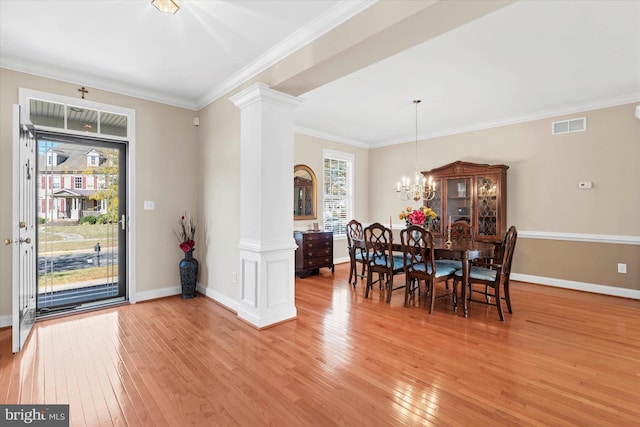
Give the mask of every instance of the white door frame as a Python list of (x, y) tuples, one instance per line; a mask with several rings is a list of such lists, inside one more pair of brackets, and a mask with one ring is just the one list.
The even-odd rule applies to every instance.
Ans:
[[(137, 303), (136, 276), (136, 234), (131, 230), (135, 230), (136, 220), (136, 207), (135, 203), (136, 197), (135, 191), (136, 187), (136, 142), (135, 137), (136, 111), (133, 109), (90, 101), (85, 99), (73, 98), (29, 89), (20, 87), (19, 92), (19, 102), (29, 118), (29, 99), (33, 98), (40, 100), (106, 112), (119, 114), (127, 116), (127, 137), (121, 137), (97, 133), (91, 134), (103, 139), (126, 143), (126, 154), (127, 160), (126, 171), (127, 193), (127, 242), (126, 246), (127, 258), (126, 268), (127, 286), (126, 299), (131, 303)], [(35, 125), (35, 129), (72, 135), (76, 135), (82, 137), (87, 135), (83, 132)], [(13, 264), (14, 272), (16, 260), (14, 258)]]

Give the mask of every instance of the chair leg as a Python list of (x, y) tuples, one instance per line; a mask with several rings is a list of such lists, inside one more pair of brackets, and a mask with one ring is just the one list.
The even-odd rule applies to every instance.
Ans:
[(405, 275), (405, 295), (404, 306), (407, 307), (408, 305), (408, 301), (409, 297), (410, 287), (412, 280), (408, 278), (409, 277)]
[(508, 281), (507, 281), (504, 286), (504, 290), (505, 298), (507, 305), (509, 313), (513, 313), (512, 310), (510, 299), (509, 290), (509, 285)]
[(457, 290), (458, 284), (460, 281), (461, 280), (456, 277), (454, 278), (452, 295), (453, 309), (455, 313), (457, 310)]
[(368, 298), (370, 287), (372, 287), (372, 274), (370, 270), (368, 272), (367, 279), (367, 283), (365, 283), (365, 299)]
[(390, 304), (391, 300), (393, 285), (393, 275), (388, 275), (387, 278), (387, 299), (387, 303)]
[(432, 314), (434, 306), (435, 298), (435, 287), (433, 281), (427, 281), (427, 286), (429, 290), (429, 314)]
[(348, 282), (351, 283), (352, 283), (352, 279), (354, 275), (355, 275), (355, 280), (353, 283), (354, 288), (357, 280), (357, 276), (356, 268), (355, 260), (351, 259), (350, 262), (349, 277)]
[(499, 282), (498, 284), (494, 289), (494, 295), (496, 306), (497, 307), (499, 316), (501, 321), (504, 321), (504, 315), (502, 310), (500, 294), (500, 289)]

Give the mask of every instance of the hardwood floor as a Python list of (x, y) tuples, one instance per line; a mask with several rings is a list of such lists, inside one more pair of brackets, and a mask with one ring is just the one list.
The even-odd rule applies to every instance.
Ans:
[(372, 297), (365, 301), (361, 282), (354, 291), (347, 283), (347, 264), (337, 265), (333, 281), (329, 270), (296, 282), (297, 319), (259, 332), (238, 319), (236, 315), (204, 297), (187, 300), (175, 297), (38, 322), (25, 350), (16, 356), (10, 353), (10, 329), (0, 330), (0, 403), (70, 403), (71, 426), (144, 426), (225, 425), (257, 426), (406, 425), (475, 426), (523, 425), (640, 426), (640, 301), (513, 282), (512, 287), (513, 316), (505, 312), (506, 322), (499, 322), (496, 307), (471, 304), (469, 319), (452, 312), (449, 299), (437, 300), (432, 316), (424, 306), (403, 307), (403, 291), (396, 291), (389, 306), (375, 285)]

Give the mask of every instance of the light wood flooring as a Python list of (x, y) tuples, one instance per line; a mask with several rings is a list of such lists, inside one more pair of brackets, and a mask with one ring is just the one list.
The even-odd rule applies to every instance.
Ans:
[(201, 295), (189, 301), (174, 297), (38, 322), (24, 352), (10, 354), (10, 328), (0, 330), (0, 403), (70, 403), (71, 426), (264, 426), (325, 426), (342, 425), (365, 426), (407, 425), (468, 426), (566, 426), (640, 426), (640, 301), (514, 282), (512, 288), (513, 315), (505, 313), (506, 322), (499, 322), (496, 308), (472, 303), (468, 319), (452, 311), (449, 299), (438, 300), (432, 315), (421, 304), (403, 307), (403, 290), (394, 292), (391, 305), (386, 304), (377, 286), (367, 301), (360, 282), (355, 290), (347, 283), (347, 264), (337, 265), (334, 277), (327, 268), (319, 275), (296, 281), (297, 319), (260, 331), (238, 319), (236, 315)]

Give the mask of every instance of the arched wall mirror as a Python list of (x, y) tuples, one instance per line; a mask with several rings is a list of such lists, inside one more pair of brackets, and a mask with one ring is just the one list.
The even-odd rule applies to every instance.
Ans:
[(316, 219), (316, 202), (317, 186), (315, 174), (311, 168), (305, 165), (294, 165), (294, 220)]

